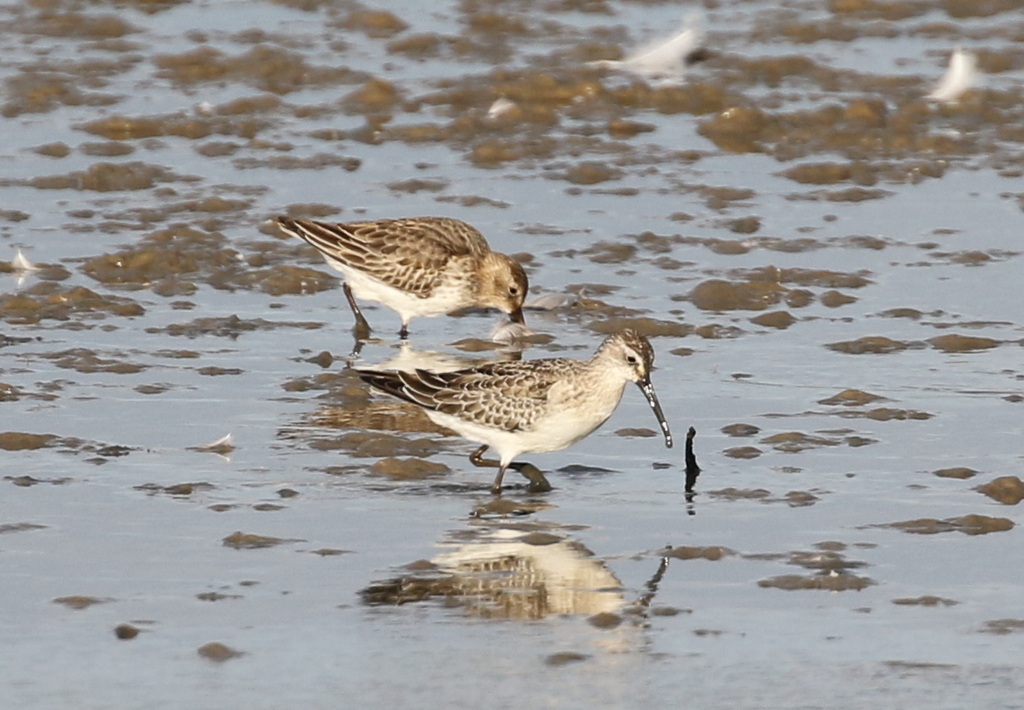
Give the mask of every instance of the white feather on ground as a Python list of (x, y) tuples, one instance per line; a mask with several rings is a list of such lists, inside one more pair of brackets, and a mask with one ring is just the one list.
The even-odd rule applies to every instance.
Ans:
[(17, 272), (28, 272), (38, 270), (38, 267), (36, 266), (27, 259), (19, 248), (17, 254), (11, 262), (11, 268)]
[(976, 85), (978, 81), (977, 58), (975, 54), (957, 47), (951, 55), (948, 69), (935, 88), (926, 98), (933, 101), (945, 103), (952, 103), (958, 101), (964, 93)]
[(193, 451), (214, 453), (225, 457), (236, 448), (232, 442), (232, 436), (230, 433), (220, 438), (207, 444), (188, 447), (186, 448)]
[(653, 42), (631, 53), (624, 60), (601, 60), (587, 63), (592, 66), (598, 66), (625, 70), (666, 85), (675, 85), (683, 82), (688, 58), (701, 48), (704, 40), (704, 34), (701, 25), (702, 16), (698, 11), (687, 13), (682, 27), (676, 34)]
[(489, 108), (487, 114), (488, 120), (496, 120), (514, 111), (518, 108), (516, 103), (506, 98), (502, 97), (495, 100)]

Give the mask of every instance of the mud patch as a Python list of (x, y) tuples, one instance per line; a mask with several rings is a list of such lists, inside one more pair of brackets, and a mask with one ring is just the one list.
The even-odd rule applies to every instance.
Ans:
[(247, 332), (287, 329), (314, 330), (322, 328), (325, 324), (316, 322), (303, 322), (269, 321), (262, 318), (250, 319), (243, 319), (235, 315), (225, 317), (213, 317), (199, 318), (186, 323), (172, 324), (165, 327), (154, 327), (146, 328), (147, 333), (165, 333), (171, 336), (193, 338), (204, 336), (224, 337), (234, 339)]
[(684, 337), (694, 331), (693, 327), (682, 323), (643, 317), (626, 317), (611, 316), (591, 322), (588, 327), (592, 330), (603, 335), (608, 335), (616, 333), (628, 328), (633, 329), (648, 338), (661, 337)]
[(950, 334), (932, 338), (927, 341), (935, 348), (947, 353), (976, 352), (998, 347), (1002, 341), (987, 338)]
[(844, 439), (833, 436), (813, 435), (795, 431), (793, 432), (784, 432), (767, 436), (761, 439), (760, 443), (773, 447), (777, 451), (788, 453), (798, 453), (805, 450), (843, 445)]
[(13, 451), (34, 450), (43, 448), (52, 444), (57, 444), (59, 438), (53, 434), (33, 434), (21, 432), (0, 432), (0, 449), (8, 451)]
[(940, 520), (939, 519), (925, 518), (872, 526), (869, 527), (891, 528), (914, 534), (923, 534), (928, 535), (949, 532), (960, 532), (967, 535), (981, 535), (996, 532), (1008, 531), (1014, 528), (1014, 522), (1008, 519), (975, 514), (971, 514), (960, 517)]
[(281, 95), (307, 88), (344, 83), (355, 83), (364, 79), (367, 74), (342, 67), (327, 67), (308, 64), (302, 55), (280, 47), (260, 44), (241, 54), (231, 56), (211, 47), (201, 47), (185, 53), (155, 55), (154, 62), (158, 69), (156, 76), (169, 80), (183, 87), (226, 81), (238, 82), (269, 93)]
[(86, 596), (68, 596), (54, 599), (53, 603), (61, 604), (75, 610), (82, 610), (94, 605), (111, 602), (115, 600), (108, 598), (98, 598)]
[(823, 491), (810, 492), (806, 491), (790, 491), (782, 496), (777, 496), (767, 489), (739, 489), (730, 487), (706, 493), (711, 497), (733, 502), (747, 500), (754, 500), (765, 504), (784, 503), (792, 507), (803, 507), (812, 505), (820, 499), (820, 494), (827, 493)]
[(28, 487), (42, 483), (54, 485), (62, 485), (71, 481), (71, 477), (65, 477), (45, 479), (41, 479), (26, 475), (20, 476), (5, 476), (4, 479), (9, 481), (14, 485), (21, 487)]
[(721, 428), (721, 432), (731, 437), (747, 437), (754, 436), (761, 431), (758, 426), (742, 423), (733, 424), (727, 425)]
[(197, 649), (197, 654), (201, 657), (216, 663), (220, 663), (246, 655), (245, 653), (231, 648), (219, 642), (212, 642), (203, 645)]
[(723, 546), (693, 547), (683, 546), (681, 547), (672, 547), (662, 553), (665, 556), (681, 560), (702, 559), (710, 561), (717, 561), (729, 556), (736, 554), (733, 550)]
[(984, 633), (999, 635), (1005, 635), (1024, 632), (1024, 619), (1007, 618), (987, 621), (980, 631)]
[(851, 341), (846, 341), (827, 344), (824, 346), (837, 352), (856, 355), (865, 354), (888, 354), (905, 350), (913, 345), (910, 343), (897, 341), (884, 336), (867, 336)]
[(335, 439), (311, 441), (310, 447), (320, 451), (345, 450), (349, 456), (357, 458), (416, 457), (425, 458), (446, 450), (446, 444), (430, 438), (409, 439), (399, 436), (377, 432), (351, 432)]
[(650, 428), (624, 428), (615, 431), (614, 433), (618, 436), (625, 438), (649, 438), (657, 436), (659, 434)]
[[(274, 256), (270, 250), (279, 249), (278, 245), (249, 244), (255, 252), (246, 258), (235, 249), (223, 234), (180, 225), (150, 233), (135, 246), (89, 259), (82, 267), (83, 272), (100, 283), (135, 289), (146, 288), (161, 296), (170, 297), (195, 294), (198, 282), (223, 290), (258, 290), (273, 296), (314, 293), (335, 287), (339, 280), (319, 270), (285, 264), (268, 264), (288, 255)], [(184, 203), (180, 209), (212, 209), (208, 199), (203, 205)], [(219, 201), (226, 207), (233, 208), (232, 204)]]
[(116, 626), (114, 630), (114, 633), (117, 638), (121, 640), (131, 640), (138, 636), (140, 629), (132, 624), (124, 623)]
[(887, 399), (881, 396), (853, 389), (848, 389), (842, 391), (835, 395), (818, 401), (819, 404), (847, 406), (863, 406), (878, 401), (883, 401)]
[(413, 457), (403, 459), (393, 456), (389, 456), (374, 463), (369, 469), (371, 474), (385, 477), (394, 480), (419, 480), (444, 476), (452, 471), (449, 467), (440, 463)]
[(821, 590), (834, 592), (849, 591), (860, 591), (876, 584), (872, 579), (847, 573), (840, 573), (834, 574), (828, 573), (823, 575), (803, 576), (799, 575), (782, 575), (758, 581), (758, 586), (764, 588), (774, 588), (788, 591), (809, 590)]
[(214, 490), (217, 487), (207, 482), (190, 482), (163, 486), (152, 483), (141, 484), (133, 487), (136, 490), (142, 491), (151, 495), (162, 494), (183, 497), (187, 497), (199, 492), (206, 492)]
[(978, 471), (967, 467), (953, 467), (933, 471), (932, 474), (941, 478), (950, 478), (960, 480), (965, 480), (973, 477), (978, 474)]
[(5, 523), (0, 525), (0, 534), (5, 534), (15, 532), (33, 531), (34, 530), (46, 529), (48, 526), (39, 524), (29, 523)]
[(90, 373), (135, 374), (146, 370), (149, 366), (117, 359), (100, 357), (96, 352), (82, 348), (74, 349), (37, 355), (42, 359), (51, 360), (56, 367), (63, 369), (68, 369), (83, 373)]
[(5, 294), (0, 297), (0, 318), (13, 325), (35, 324), (45, 320), (69, 321), (76, 316), (102, 319), (108, 315), (124, 317), (135, 317), (144, 315), (145, 311), (141, 305), (125, 297), (102, 295), (81, 286), (65, 287), (52, 282), (40, 282), (17, 294)]
[(590, 655), (576, 652), (558, 652), (545, 657), (544, 661), (546, 665), (553, 667), (560, 667), (588, 660), (591, 656)]
[(932, 595), (926, 595), (921, 597), (911, 598), (899, 598), (891, 600), (893, 604), (904, 606), (912, 606), (935, 607), (940, 606), (947, 607), (959, 604), (961, 602)]
[(763, 314), (750, 319), (751, 323), (765, 327), (783, 330), (791, 326), (797, 320), (791, 314), (786, 311), (777, 311), (769, 313)]
[(193, 176), (181, 176), (166, 168), (139, 162), (127, 163), (97, 163), (82, 171), (77, 171), (66, 174), (32, 178), (27, 180), (0, 180), (0, 186), (23, 185), (44, 190), (69, 190), (103, 192), (131, 191), (148, 190), (162, 183), (177, 182), (198, 182), (200, 178)]
[(930, 419), (936, 415), (916, 410), (907, 410), (884, 407), (863, 411), (849, 410), (837, 412), (837, 415), (843, 418), (865, 418), (877, 421), (912, 421), (910, 420), (922, 421)]
[(742, 446), (740, 447), (733, 447), (723, 450), (723, 455), (731, 458), (743, 460), (750, 460), (759, 457), (763, 452), (759, 449), (752, 446)]
[(988, 483), (979, 486), (975, 489), (992, 499), (1006, 505), (1016, 505), (1024, 499), (1024, 482), (1018, 476), (1003, 476), (992, 480)]
[(224, 546), (240, 550), (245, 549), (260, 549), (278, 546), (284, 544), (288, 544), (303, 541), (298, 539), (286, 539), (269, 536), (265, 536), (237, 531), (224, 538), (222, 542)]
[(354, 551), (334, 548), (322, 548), (309, 551), (313, 554), (323, 557), (330, 557), (353, 553)]

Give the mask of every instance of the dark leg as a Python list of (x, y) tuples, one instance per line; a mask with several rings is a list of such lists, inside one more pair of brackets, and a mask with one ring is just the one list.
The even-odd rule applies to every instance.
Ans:
[(502, 467), (499, 461), (481, 458), (485, 451), (490, 447), (483, 445), (472, 453), (469, 458), (474, 465), (479, 467), (500, 468), (490, 491), (495, 495), (500, 495), (502, 482), (506, 468), (511, 468), (517, 471), (530, 481), (528, 492), (546, 492), (553, 489), (541, 471), (531, 464), (512, 462), (506, 467)]
[(408, 337), (408, 333), (407, 324), (403, 323), (401, 328), (399, 332), (399, 335), (402, 340), (406, 340)]
[(543, 474), (538, 468), (529, 463), (520, 463), (514, 462), (509, 464), (509, 467), (514, 469), (530, 481), (527, 490), (534, 493), (551, 491), (552, 487)]
[(489, 447), (486, 445), (482, 445), (469, 456), (471, 463), (478, 467), (500, 467), (499, 461), (494, 460), (487, 460), (482, 458), (483, 453), (487, 451)]
[(486, 459), (482, 458), (482, 454), (490, 448), (486, 445), (482, 445), (471, 454), (469, 459), (475, 466), (491, 468), (497, 467), (499, 470), (491, 489), (492, 494), (496, 495), (500, 495), (501, 489), (501, 485), (505, 469), (505, 467), (501, 466), (499, 461)]
[(501, 493), (502, 481), (505, 471), (505, 467), (499, 466), (499, 470), (492, 485), (491, 490), (492, 495), (499, 496)]
[(343, 284), (344, 293), (356, 320), (353, 330), (355, 336), (357, 340), (364, 340), (369, 338), (371, 330), (366, 320), (358, 306), (348, 284)]

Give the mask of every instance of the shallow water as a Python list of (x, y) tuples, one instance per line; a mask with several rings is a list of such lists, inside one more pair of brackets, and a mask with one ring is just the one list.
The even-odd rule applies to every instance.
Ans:
[[(3, 570), (0, 705), (25, 708), (326, 707), (365, 705), (660, 707), (685, 701), (697, 707), (1021, 707), (1024, 666), (1020, 524), (1024, 317), (1019, 292), (1024, 19), (1013, 3), (730, 2), (704, 6), (709, 55), (674, 88), (588, 67), (678, 27), (683, 8), (670, 2), (376, 3), (377, 12), (348, 2), (71, 4), (58, 1), (0, 7), (4, 36), (0, 202), (0, 564)], [(630, 325), (650, 334), (658, 356), (654, 382), (678, 444), (665, 450), (646, 402), (632, 387), (606, 426), (570, 450), (531, 457), (556, 490), (530, 496), (517, 475), (499, 504), (487, 493), (492, 473), (469, 466), (470, 444), (437, 431), (424, 417), (367, 390), (346, 368), (352, 319), (333, 274), (309, 247), (283, 239), (266, 220), (278, 213), (342, 220), (428, 214), (462, 217), (527, 265), (533, 294), (567, 293), (569, 306), (526, 315), (541, 337), (523, 357), (587, 356), (608, 332)], [(376, 337), (354, 360), (359, 366), (418, 356), (442, 367), (511, 355), (484, 342), (498, 317), (486, 312), (412, 322), (411, 353), (399, 349), (395, 314), (367, 306)], [(925, 102), (955, 44), (977, 52), (983, 80), (956, 105)], [(685, 496), (682, 438), (693, 425), (702, 473), (694, 497)], [(500, 96), (516, 101), (518, 111), (491, 121), (486, 110)], [(19, 249), (39, 270), (9, 268)], [(230, 432), (231, 446), (201, 449)]]

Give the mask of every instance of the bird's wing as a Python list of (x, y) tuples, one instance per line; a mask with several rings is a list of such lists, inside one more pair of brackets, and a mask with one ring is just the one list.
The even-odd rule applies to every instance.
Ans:
[(389, 285), (423, 297), (429, 297), (442, 278), (451, 259), (478, 255), (488, 251), (487, 243), (480, 233), (471, 226), (458, 220), (427, 217), (338, 224), (278, 217), (277, 222), (286, 233), (302, 239), (319, 250), (327, 260), (357, 269)]
[[(561, 360), (494, 363), (471, 369), (445, 373), (433, 373), (422, 370), (412, 372), (395, 372), (359, 371), (360, 377), (376, 388), (422, 407), (447, 414), (474, 424), (511, 432), (527, 430), (548, 411), (548, 396), (552, 386), (559, 378)], [(577, 362), (566, 359), (565, 363)]]

